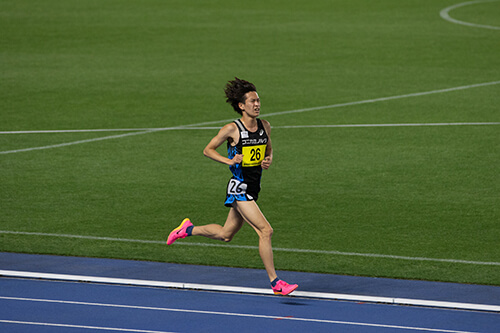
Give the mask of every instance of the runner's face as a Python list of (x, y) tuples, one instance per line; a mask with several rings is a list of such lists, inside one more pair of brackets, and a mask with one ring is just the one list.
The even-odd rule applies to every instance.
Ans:
[(243, 112), (247, 113), (250, 117), (255, 117), (259, 116), (260, 112), (261, 102), (260, 104), (260, 99), (257, 93), (258, 92), (253, 91), (245, 94), (245, 99), (246, 97), (245, 103), (239, 103), (239, 105)]

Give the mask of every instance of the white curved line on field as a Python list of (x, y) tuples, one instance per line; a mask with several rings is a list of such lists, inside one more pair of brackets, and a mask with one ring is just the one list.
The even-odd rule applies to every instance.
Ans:
[(440, 13), (440, 16), (444, 19), (450, 22), (457, 24), (474, 27), (478, 28), (482, 28), (496, 30), (500, 30), (500, 27), (496, 26), (485, 25), (472, 23), (458, 20), (453, 18), (449, 15), (449, 12), (455, 9), (466, 6), (471, 5), (488, 2), (496, 2), (499, 0), (475, 0), (477, 1), (472, 1), (460, 3), (443, 9)]

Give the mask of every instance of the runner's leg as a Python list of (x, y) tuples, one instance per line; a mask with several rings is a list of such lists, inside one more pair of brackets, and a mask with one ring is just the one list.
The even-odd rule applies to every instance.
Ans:
[(271, 238), (273, 233), (273, 229), (259, 208), (255, 201), (238, 201), (233, 204), (233, 208), (235, 208), (244, 220), (252, 226), (259, 236), (259, 252), (265, 268), (271, 282), (277, 278), (274, 266), (274, 262), (273, 255)]
[(240, 230), (242, 226), (244, 221), (240, 214), (232, 207), (229, 212), (224, 226), (217, 224), (211, 224), (200, 226), (194, 226), (192, 233), (193, 236), (197, 235), (202, 236), (213, 239), (222, 241), (227, 242), (231, 241), (235, 234)]

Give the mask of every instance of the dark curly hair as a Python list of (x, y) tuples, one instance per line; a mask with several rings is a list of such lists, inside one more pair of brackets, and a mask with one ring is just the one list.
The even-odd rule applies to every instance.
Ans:
[(229, 81), (226, 85), (224, 90), (227, 98), (226, 102), (230, 104), (237, 113), (242, 114), (242, 110), (239, 107), (238, 103), (245, 103), (245, 94), (249, 92), (256, 91), (255, 85), (247, 81), (235, 77), (235, 80)]

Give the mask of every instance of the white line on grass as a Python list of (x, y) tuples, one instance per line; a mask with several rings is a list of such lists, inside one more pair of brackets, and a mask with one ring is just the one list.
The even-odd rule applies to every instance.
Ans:
[(449, 12), (460, 7), (471, 5), (488, 2), (496, 2), (499, 0), (479, 0), (475, 1), (472, 1), (460, 3), (443, 9), (442, 11), (441, 9), (440, 15), (443, 19), (453, 23), (468, 26), (479, 28), (483, 28), (496, 30), (500, 30), (500, 27), (496, 26), (484, 25), (471, 23), (463, 21), (458, 20), (451, 17), (450, 18)]
[(144, 131), (155, 130), (151, 128), (128, 128), (126, 129), (79, 129), (57, 130), (43, 130), (21, 131), (0, 131), (0, 134), (46, 134), (67, 133), (82, 133), (105, 132), (129, 132)]
[(75, 141), (58, 144), (46, 146), (34, 147), (26, 148), (22, 149), (18, 149), (7, 151), (0, 151), (0, 154), (8, 154), (15, 153), (32, 151), (39, 150), (43, 150), (47, 149), (64, 147), (74, 145), (93, 142), (120, 138), (148, 133), (151, 131), (143, 132), (125, 133), (125, 134), (109, 136), (97, 138), (82, 140)]
[[(441, 262), (457, 264), (483, 265), (490, 266), (500, 266), (500, 262), (490, 262), (474, 261), (454, 259), (446, 259), (419, 257), (363, 253), (319, 250), (273, 247), (273, 251), (279, 252), (321, 254), (343, 256), (353, 256), (388, 259), (398, 260), (419, 261)], [(55, 237), (62, 238), (84, 239), (91, 240), (112, 241), (151, 244), (165, 244), (165, 241), (144, 240), (117, 238), (90, 236), (48, 233), (27, 232), (0, 230), (0, 234), (24, 235), (29, 236)], [(219, 247), (220, 248), (245, 249), (258, 250), (258, 246), (240, 245), (227, 244), (184, 242), (177, 242), (176, 246)]]
[(169, 130), (178, 129), (178, 127), (171, 127), (169, 128), (165, 128), (154, 130), (148, 130), (122, 134), (102, 137), (90, 139), (82, 140), (75, 141), (52, 145), (44, 146), (19, 149), (7, 151), (0, 151), (0, 154), (7, 154), (23, 152), (56, 148), (86, 143), (101, 141), (105, 140), (122, 138), (132, 136), (150, 133), (157, 131), (162, 131)]
[(272, 126), (272, 128), (283, 129), (306, 128), (356, 128), (379, 127), (413, 127), (452, 126), (477, 126), (496, 125), (500, 125), (500, 122), (467, 122), (465, 123), (416, 123), (394, 124), (338, 124), (330, 125), (326, 124), (322, 125), (298, 125), (276, 126)]
[(148, 128), (136, 128), (114, 129), (77, 129), (55, 130), (43, 130), (21, 131), (0, 131), (0, 135), (3, 134), (5, 135), (10, 134), (53, 134), (76, 133), (84, 133), (107, 132), (154, 132), (158, 131), (181, 130), (207, 130), (220, 129), (220, 125), (219, 127), (214, 126), (210, 127), (193, 127), (199, 124), (194, 124), (192, 125), (181, 126), (175, 127), (170, 127)]
[[(378, 124), (338, 124), (306, 125), (295, 125), (272, 126), (270, 127), (280, 129), (295, 128), (345, 128), (368, 127), (415, 127), (438, 126), (485, 126), (500, 125), (500, 122), (449, 122), (447, 123), (400, 123)], [(0, 134), (43, 134), (66, 133), (81, 133), (104, 132), (128, 132), (151, 131), (164, 131), (166, 128), (137, 128), (135, 129), (87, 129), (65, 130), (45, 130), (23, 131), (0, 131)], [(213, 126), (211, 127), (187, 127), (171, 128), (171, 130), (217, 130), (221, 128), (220, 126)]]
[[(500, 84), (500, 81), (494, 81), (469, 85), (423, 92), (400, 95), (366, 100), (361, 101), (344, 103), (308, 108), (270, 113), (265, 115), (265, 117), (307, 112), (350, 106), (373, 103), (401, 99), (406, 98), (423, 96), (469, 89)], [(108, 136), (86, 140), (82, 140), (47, 146), (35, 147), (5, 151), (0, 151), (0, 154), (7, 154), (63, 147), (73, 145), (126, 137), (136, 135), (146, 134), (161, 131), (173, 130), (194, 127), (216, 124), (233, 121), (232, 117), (231, 119), (228, 119), (191, 124), (181, 126), (152, 129), (131, 133), (127, 133), (119, 135)]]
[(494, 85), (500, 84), (500, 81), (494, 81), (490, 82), (455, 87), (424, 92), (423, 92), (392, 96), (365, 100), (361, 101), (344, 103), (301, 109), (265, 114), (265, 117), (288, 114), (297, 113), (307, 112), (320, 110), (337, 108), (341, 107), (358, 105), (374, 103), (407, 98), (425, 96), (435, 94), (458, 91), (463, 90)]
[(411, 330), (437, 332), (456, 333), (473, 333), (471, 332), (442, 329), (427, 328), (411, 326), (405, 326), (359, 322), (309, 318), (276, 316), (245, 313), (214, 311), (188, 309), (156, 307), (101, 303), (59, 300), (49, 299), (26, 298), (14, 297), (4, 297), (0, 296), (0, 299), (15, 301), (50, 303), (87, 306), (117, 308), (132, 309), (169, 312), (192, 313), (211, 315), (228, 316), (263, 319), (284, 320), (306, 322), (323, 323), (341, 325), (361, 326), (368, 327), (386, 328)]

